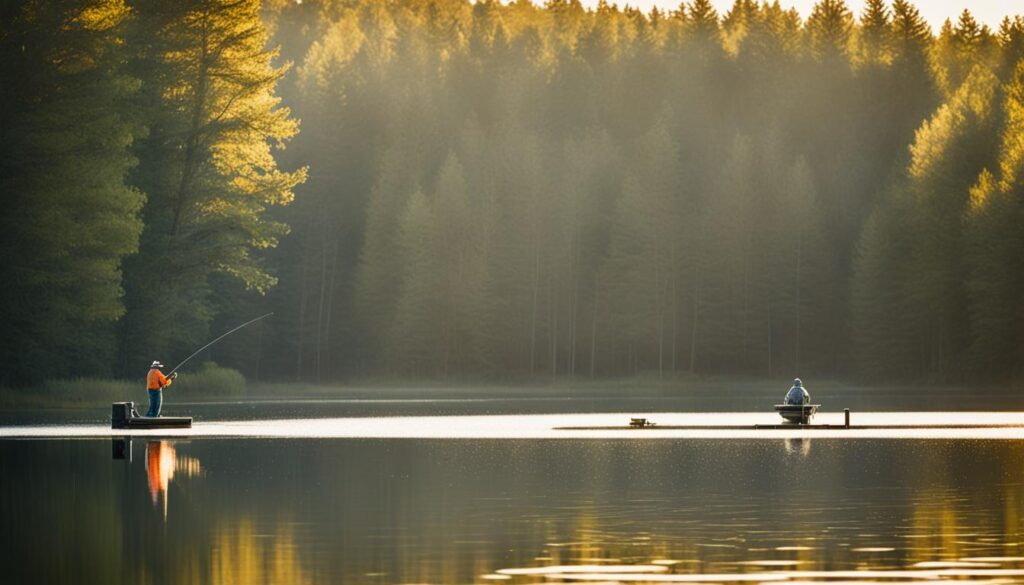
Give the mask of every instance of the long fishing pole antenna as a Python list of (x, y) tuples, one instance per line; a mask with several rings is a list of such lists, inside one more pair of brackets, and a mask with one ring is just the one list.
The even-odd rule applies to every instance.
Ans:
[(168, 375), (172, 374), (178, 370), (182, 366), (194, 357), (217, 342), (231, 334), (247, 326), (248, 325), (261, 320), (274, 314), (275, 313), (271, 312), (246, 322), (223, 334), (206, 344), (186, 358), (171, 370)]

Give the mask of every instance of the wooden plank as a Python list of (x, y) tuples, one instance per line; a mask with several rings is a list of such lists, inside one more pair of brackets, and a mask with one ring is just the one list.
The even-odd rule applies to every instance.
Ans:
[(731, 430), (747, 431), (752, 430), (902, 430), (943, 429), (947, 430), (993, 429), (1009, 429), (1024, 428), (1024, 424), (1002, 424), (996, 423), (988, 424), (984, 423), (974, 424), (924, 424), (902, 425), (852, 425), (848, 427), (844, 425), (820, 424), (790, 424), (730, 425), (684, 425), (680, 426), (664, 425), (641, 427), (622, 426), (556, 427), (552, 430), (598, 431), (617, 430), (625, 431), (656, 430), (682, 430), (693, 431), (708, 430), (712, 431)]

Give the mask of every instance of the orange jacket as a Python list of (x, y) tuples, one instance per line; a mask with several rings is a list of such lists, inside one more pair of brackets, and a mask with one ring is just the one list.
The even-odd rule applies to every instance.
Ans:
[(154, 368), (149, 371), (147, 378), (147, 390), (160, 390), (165, 387), (171, 385), (172, 381), (161, 373), (161, 372), (158, 368)]

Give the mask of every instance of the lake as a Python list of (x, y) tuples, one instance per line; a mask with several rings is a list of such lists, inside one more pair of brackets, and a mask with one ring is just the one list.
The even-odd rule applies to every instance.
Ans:
[[(622, 434), (611, 437), (518, 438), (509, 432), (499, 438), (396, 438), (303, 432), (318, 425), (353, 429), (385, 425), (458, 429), (491, 413), (529, 429), (547, 425), (542, 416), (573, 412), (648, 412), (669, 421), (679, 404), (619, 401), (607, 408), (532, 399), (498, 403), (453, 399), (449, 402), (252, 402), (169, 406), (169, 414), (192, 412), (199, 428), (236, 424), (254, 431), (178, 437), (149, 434), (0, 440), (1, 565), (7, 583), (493, 583), (778, 582), (970, 581), (995, 583), (1024, 582), (1024, 440), (897, 435), (877, 438), (746, 436), (703, 437)], [(1, 436), (21, 430), (104, 428), (105, 412), (7, 413)], [(302, 415), (338, 417), (332, 422), (295, 420)], [(255, 431), (263, 426), (281, 431), (268, 438)]]

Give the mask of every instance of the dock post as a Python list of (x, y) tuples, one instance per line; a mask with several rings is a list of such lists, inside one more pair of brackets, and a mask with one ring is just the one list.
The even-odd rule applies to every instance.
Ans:
[(845, 428), (849, 428), (850, 426), (850, 409), (845, 407), (844, 412), (845, 424)]

